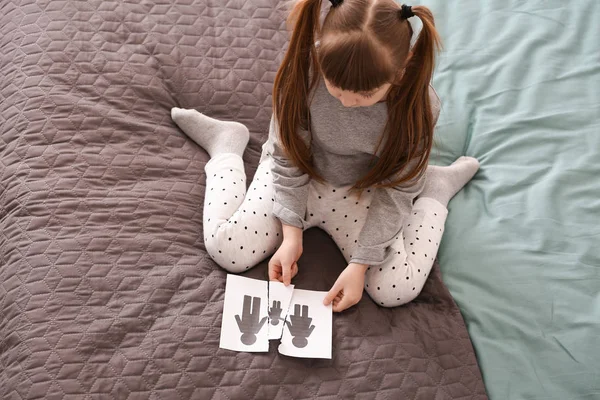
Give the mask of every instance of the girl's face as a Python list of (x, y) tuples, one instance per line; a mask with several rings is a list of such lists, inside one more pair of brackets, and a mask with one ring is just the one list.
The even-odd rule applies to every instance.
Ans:
[(368, 93), (359, 93), (342, 90), (331, 85), (329, 81), (325, 78), (325, 84), (330, 95), (338, 99), (344, 107), (369, 107), (385, 99), (386, 96), (392, 84), (387, 83), (376, 89)]

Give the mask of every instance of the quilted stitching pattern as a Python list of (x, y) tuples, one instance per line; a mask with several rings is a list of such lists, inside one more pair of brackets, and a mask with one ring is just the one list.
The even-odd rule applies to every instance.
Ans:
[[(423, 294), (411, 305), (393, 310), (380, 309), (365, 297), (358, 307), (334, 319), (334, 360), (303, 360), (286, 358), (275, 351), (260, 356), (217, 349), (226, 276), (205, 254), (201, 232), (205, 153), (183, 135), (169, 119), (170, 107), (196, 108), (214, 117), (241, 121), (254, 134), (245, 156), (249, 175), (253, 175), (269, 122), (272, 83), (286, 42), (282, 13), (276, 9), (278, 0), (114, 0), (92, 1), (4, 0), (0, 6), (0, 399), (71, 399), (94, 398), (139, 399), (227, 399), (306, 398), (431, 399), (486, 398), (473, 350), (461, 317), (435, 268)], [(344, 265), (340, 255), (322, 231), (309, 233), (297, 286), (326, 291)], [(263, 277), (264, 265), (249, 272), (250, 276)]]

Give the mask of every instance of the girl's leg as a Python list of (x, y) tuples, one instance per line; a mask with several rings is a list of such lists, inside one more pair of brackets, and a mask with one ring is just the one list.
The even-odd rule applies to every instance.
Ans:
[(273, 191), (269, 159), (260, 164), (246, 194), (245, 176), (242, 159), (238, 155), (224, 154), (211, 159), (206, 165), (207, 183), (203, 217), (205, 244), (209, 255), (222, 267), (230, 272), (239, 273), (251, 268), (267, 257), (273, 254), (282, 241), (282, 230), (280, 221), (272, 214), (273, 202)]
[[(472, 177), (478, 169), (478, 162), (471, 158), (462, 158), (449, 167), (428, 167), (426, 184), (422, 194), (415, 202), (411, 214), (405, 217), (404, 226), (391, 246), (389, 258), (381, 265), (369, 266), (365, 278), (365, 290), (379, 306), (394, 307), (412, 301), (420, 292), (423, 287), (437, 254), (447, 215), (447, 203)], [(373, 193), (366, 190), (360, 199), (341, 189), (319, 187), (310, 198), (309, 205), (313, 204), (310, 212), (319, 218), (320, 227), (330, 234), (344, 255), (347, 261), (351, 260), (353, 250), (357, 244), (358, 236), (366, 218)]]
[(469, 157), (461, 157), (449, 167), (428, 166), (424, 190), (414, 204), (412, 212), (405, 220), (404, 226), (391, 248), (391, 257), (383, 264), (379, 266), (371, 266), (367, 271), (365, 279), (365, 290), (377, 304), (387, 307), (395, 307), (409, 302), (416, 298), (422, 289), (428, 276), (439, 248), (448, 211), (447, 206), (450, 199), (468, 183), (478, 170), (479, 164), (476, 159)]
[(251, 268), (273, 253), (282, 241), (281, 223), (271, 212), (273, 205), (273, 190), (269, 158), (262, 162), (257, 169), (254, 179), (246, 194), (246, 178), (243, 161), (241, 157), (248, 140), (248, 133), (244, 126), (240, 124), (215, 120), (192, 110), (173, 109), (172, 114), (173, 119), (188, 136), (209, 152), (211, 158), (204, 168), (207, 176), (203, 220), (205, 245), (208, 253), (219, 265), (230, 272), (239, 273)]
[(382, 265), (370, 266), (367, 271), (365, 279), (365, 290), (378, 305), (389, 307), (395, 307), (409, 302), (418, 296), (424, 285), (432, 267), (438, 251), (448, 211), (444, 205), (434, 199), (420, 197), (414, 204), (412, 212), (405, 221), (404, 226), (391, 247), (391, 255)]
[[(392, 307), (409, 302), (415, 298), (423, 287), (429, 273), (439, 245), (447, 212), (446, 208), (435, 200), (423, 198), (416, 201), (411, 215), (406, 217), (404, 229), (399, 232), (389, 250), (390, 254), (383, 265), (369, 266), (365, 278), (365, 290), (378, 305)], [(352, 257), (352, 254), (357, 245), (359, 233), (365, 221), (371, 203), (373, 191), (366, 192), (359, 198), (343, 189), (328, 188), (319, 192), (314, 202), (322, 207), (312, 207), (310, 212), (319, 218), (319, 226), (331, 235), (348, 263)]]
[(364, 191), (360, 198), (357, 194), (349, 192), (350, 186), (342, 187), (334, 187), (330, 185), (318, 183), (314, 180), (310, 183), (307, 207), (307, 224), (317, 226), (329, 234), (333, 239), (347, 261), (351, 260), (353, 250), (356, 246), (359, 234), (367, 215), (373, 192), (372, 190)]

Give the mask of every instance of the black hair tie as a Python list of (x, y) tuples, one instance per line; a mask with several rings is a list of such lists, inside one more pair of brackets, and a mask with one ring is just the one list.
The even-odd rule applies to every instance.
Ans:
[(412, 17), (416, 15), (412, 12), (412, 7), (405, 4), (404, 3), (401, 7), (400, 16), (401, 19), (407, 19)]
[(333, 8), (334, 8), (340, 5), (341, 3), (342, 5), (343, 0), (330, 0), (331, 3)]

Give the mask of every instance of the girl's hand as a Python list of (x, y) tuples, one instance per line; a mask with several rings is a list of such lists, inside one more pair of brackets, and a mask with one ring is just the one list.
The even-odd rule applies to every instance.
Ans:
[(368, 265), (352, 263), (351, 262), (340, 275), (324, 299), (324, 305), (328, 305), (333, 302), (333, 312), (340, 312), (358, 303), (362, 297), (364, 286), (365, 275)]
[(298, 267), (297, 262), (301, 255), (303, 250), (302, 237), (302, 230), (294, 227), (284, 226), (284, 239), (282, 244), (269, 261), (268, 270), (270, 280), (276, 280), (281, 282), (287, 286), (291, 283), (291, 279), (298, 273)]

